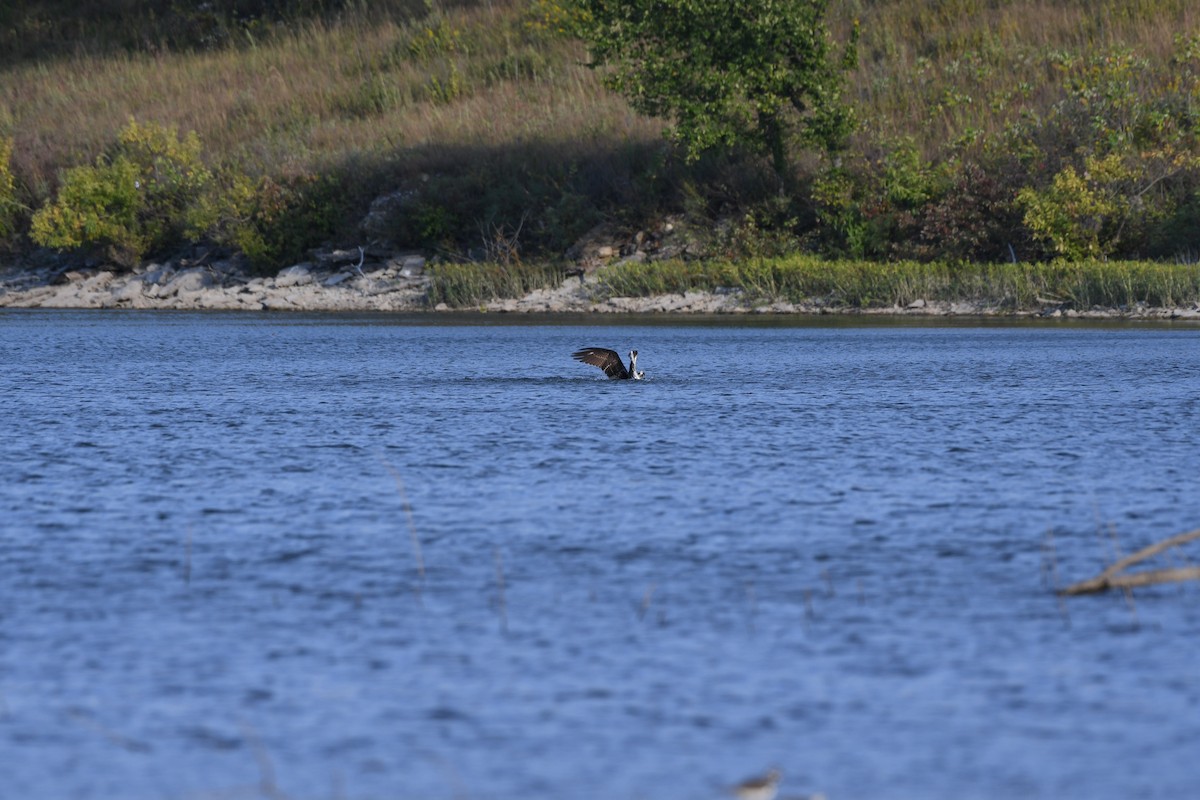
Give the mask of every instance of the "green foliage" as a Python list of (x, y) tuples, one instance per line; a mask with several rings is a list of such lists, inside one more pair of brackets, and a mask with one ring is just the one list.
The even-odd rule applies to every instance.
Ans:
[(1088, 156), (1082, 174), (1069, 164), (1056, 174), (1048, 187), (1041, 189), (1026, 187), (1017, 194), (1017, 201), (1024, 211), (1024, 222), (1037, 237), (1051, 243), (1056, 254), (1068, 259), (1105, 258), (1115, 254), (1124, 243), (1123, 238), (1144, 241), (1149, 229), (1172, 217), (1177, 205), (1177, 198), (1165, 192), (1150, 193), (1168, 179), (1200, 167), (1200, 156), (1182, 153), (1155, 151), (1127, 155), (1117, 152), (1104, 156)]
[(455, 223), (453, 215), (446, 207), (435, 202), (424, 202), (417, 205), (411, 216), (412, 221), (415, 227), (415, 237), (417, 241), (429, 245), (437, 245), (452, 239)]
[(922, 208), (945, 191), (947, 183), (946, 168), (938, 168), (924, 160), (910, 138), (875, 142), (869, 157), (846, 155), (818, 175), (813, 184), (812, 195), (817, 212), (818, 234), (822, 245), (830, 251), (854, 258), (892, 256), (891, 245), (912, 236), (916, 216)]
[(1056, 253), (1069, 259), (1105, 257), (1114, 250), (1118, 218), (1125, 210), (1125, 205), (1112, 185), (1121, 178), (1119, 158), (1109, 157), (1102, 159), (1088, 159), (1088, 170), (1081, 175), (1069, 164), (1055, 176), (1050, 186), (1040, 191), (1028, 186), (1018, 194), (1018, 201), (1025, 211), (1024, 222), (1036, 236), (1052, 243)]
[(526, 13), (526, 26), (535, 31), (563, 35), (578, 31), (585, 18), (584, 9), (569, 0), (532, 0)]
[(343, 218), (348, 204), (342, 184), (329, 178), (305, 174), (281, 182), (266, 176), (256, 182), (236, 175), (231, 176), (225, 189), (216, 199), (217, 209), (222, 218), (214, 234), (216, 241), (234, 246), (246, 255), (256, 270), (266, 273), (302, 259), (308, 250), (334, 237), (345, 225)]
[(813, 201), (818, 210), (818, 217), (825, 239), (825, 244), (841, 249), (851, 257), (861, 258), (866, 255), (868, 247), (868, 227), (854, 177), (847, 169), (836, 165), (822, 174), (813, 182), (812, 193)]
[(588, 44), (596, 64), (612, 65), (605, 81), (642, 113), (674, 120), (673, 135), (692, 159), (710, 148), (745, 146), (770, 157), (778, 175), (788, 178), (790, 141), (798, 131), (810, 143), (832, 150), (841, 147), (852, 126), (850, 112), (841, 99), (842, 73), (853, 59), (834, 57), (824, 20), (828, 0), (743, 0), (732, 4), (726, 0), (578, 0), (578, 32)]
[(197, 201), (209, 188), (212, 176), (201, 160), (201, 144), (194, 132), (180, 138), (174, 129), (131, 121), (120, 134), (112, 156), (93, 165), (69, 169), (55, 199), (34, 214), (31, 224), (31, 237), (39, 244), (57, 249), (100, 248), (116, 263), (130, 267), (148, 251), (157, 250), (200, 236), (213, 221)]
[(409, 38), (405, 48), (410, 56), (419, 60), (426, 61), (435, 57), (462, 51), (464, 47), (462, 31), (458, 29), (444, 16), (435, 15), (420, 26)]
[(267, 270), (300, 259), (308, 249), (328, 239), (342, 228), (349, 204), (341, 182), (308, 174), (281, 181), (266, 176), (257, 180), (230, 168), (215, 175), (202, 162), (202, 145), (194, 132), (180, 137), (174, 129), (131, 121), (121, 132), (111, 155), (93, 165), (69, 169), (56, 197), (32, 216), (31, 236), (36, 243), (59, 249), (97, 248), (118, 265), (131, 266), (148, 253), (162, 252), (186, 242), (207, 239), (242, 250), (256, 268)]
[(11, 159), (13, 147), (13, 139), (0, 137), (0, 245), (10, 244), (17, 233), (17, 222), (18, 214), (22, 207), (17, 199), (16, 185), (14, 176), (11, 170)]
[(151, 123), (141, 125), (132, 119), (118, 136), (117, 158), (124, 158), (134, 165), (139, 173), (138, 183), (141, 197), (140, 221), (152, 247), (161, 247), (196, 238), (204, 233), (213, 221), (195, 201), (211, 187), (212, 173), (203, 163), (201, 141), (194, 130), (180, 137), (175, 129)]
[(118, 264), (131, 267), (147, 249), (150, 243), (139, 221), (139, 212), (142, 206), (138, 167), (125, 157), (118, 157), (110, 163), (78, 167), (68, 170), (54, 202), (43, 207), (32, 216), (30, 236), (36, 243), (61, 250), (95, 246), (103, 248), (107, 256)]
[[(1126, 47), (1119, 47), (1082, 58), (1059, 53), (1052, 63), (1070, 73), (1062, 99), (1053, 105), (1046, 117), (1009, 130), (1008, 141), (1029, 166), (1026, 184), (1014, 191), (1026, 227), (1057, 256), (1073, 260), (1153, 253), (1157, 244), (1179, 239), (1163, 232), (1164, 225), (1179, 226), (1181, 213), (1200, 192), (1200, 106), (1200, 63), (1190, 39), (1179, 37), (1171, 63), (1156, 65)], [(1200, 231), (1193, 222), (1193, 235)]]

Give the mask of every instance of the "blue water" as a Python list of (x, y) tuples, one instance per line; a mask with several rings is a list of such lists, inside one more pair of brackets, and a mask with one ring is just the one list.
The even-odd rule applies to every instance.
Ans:
[[(7, 798), (722, 798), (730, 784), (776, 765), (784, 774), (781, 797), (884, 798), (1192, 797), (1200, 772), (1200, 585), (1183, 584), (1060, 602), (1052, 586), (1093, 575), (1118, 553), (1200, 526), (1200, 329), (1194, 327), (877, 324), (619, 323), (367, 316), (1, 312), (0, 325), (0, 796)], [(569, 357), (580, 346), (637, 347), (646, 382), (611, 381)]]

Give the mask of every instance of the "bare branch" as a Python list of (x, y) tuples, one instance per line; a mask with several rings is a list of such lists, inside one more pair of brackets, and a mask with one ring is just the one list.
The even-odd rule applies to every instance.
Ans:
[(1127, 589), (1152, 585), (1193, 580), (1200, 580), (1200, 567), (1191, 567), (1187, 568), (1173, 568), (1156, 570), (1106, 577), (1100, 576), (1071, 585), (1059, 591), (1061, 595), (1076, 595), (1102, 592), (1114, 589)]
[(1058, 591), (1059, 595), (1077, 595), (1101, 592), (1113, 589), (1126, 589), (1151, 585), (1200, 579), (1200, 567), (1191, 567), (1160, 569), (1128, 574), (1119, 574), (1128, 568), (1170, 549), (1200, 538), (1200, 529), (1165, 539), (1118, 560), (1093, 578), (1073, 584)]

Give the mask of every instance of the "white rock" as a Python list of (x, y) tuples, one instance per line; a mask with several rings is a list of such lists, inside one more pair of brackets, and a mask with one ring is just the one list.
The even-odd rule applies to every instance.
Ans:
[(110, 271), (102, 271), (87, 279), (83, 285), (86, 289), (94, 291), (98, 289), (107, 287), (114, 280), (114, 274)]
[(322, 286), (327, 287), (332, 287), (341, 284), (354, 276), (353, 273), (345, 272), (341, 272), (331, 275), (322, 282)]
[(110, 290), (113, 300), (117, 302), (128, 302), (132, 303), (134, 299), (142, 297), (144, 290), (144, 285), (140, 280), (134, 279), (123, 283), (113, 285)]
[(426, 259), (418, 255), (411, 255), (404, 258), (400, 270), (400, 275), (407, 278), (416, 277), (423, 275), (426, 263)]
[(275, 279), (275, 286), (278, 288), (283, 288), (306, 284), (311, 282), (315, 279), (312, 274), (310, 265), (306, 263), (302, 263), (285, 268), (278, 273)]
[(261, 304), (262, 310), (295, 310), (296, 307), (287, 299), (283, 297), (273, 295), (269, 295), (262, 300)]
[(176, 274), (166, 285), (162, 287), (158, 295), (162, 297), (168, 297), (185, 292), (195, 292), (212, 286), (213, 282), (212, 276), (204, 268), (195, 268), (182, 271)]
[(330, 250), (310, 253), (318, 263), (328, 268), (336, 264), (357, 263), (365, 256), (364, 252), (357, 249), (350, 250), (342, 249)]
[(146, 270), (141, 276), (141, 280), (148, 285), (158, 285), (165, 284), (176, 272), (170, 265), (158, 267), (158, 265)]

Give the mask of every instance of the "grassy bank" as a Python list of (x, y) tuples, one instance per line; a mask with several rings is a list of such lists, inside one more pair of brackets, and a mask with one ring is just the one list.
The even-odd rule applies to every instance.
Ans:
[(556, 287), (562, 282), (565, 273), (562, 268), (552, 263), (537, 263), (533, 264), (484, 262), (463, 263), (447, 262), (431, 267), (431, 281), (428, 293), (428, 302), (432, 307), (442, 303), (454, 308), (476, 308), (494, 299), (519, 298), (535, 290)]
[[(591, 296), (598, 301), (613, 297), (643, 297), (665, 294), (741, 291), (751, 302), (786, 301), (797, 304), (815, 301), (831, 307), (874, 308), (904, 307), (916, 301), (964, 303), (1014, 311), (1036, 310), (1050, 306), (1073, 309), (1191, 308), (1200, 305), (1200, 265), (1097, 261), (1008, 264), (937, 263), (830, 260), (800, 255), (776, 258), (729, 261), (666, 261), (610, 265), (589, 277)], [(436, 268), (430, 297), (454, 307), (473, 308), (495, 297), (519, 297), (532, 289), (556, 285), (562, 277), (553, 270), (450, 265)]]
[[(6, 45), (0, 67), (0, 192), (0, 247), (28, 251), (33, 213), (55, 200), (72, 168), (112, 162), (131, 119), (198, 137), (203, 168), (212, 175), (203, 210), (170, 208), (189, 219), (136, 235), (149, 257), (179, 246), (181, 237), (252, 252), (263, 270), (280, 267), (320, 244), (356, 245), (376, 241), (453, 261), (483, 261), (499, 239), (526, 260), (558, 260), (583, 233), (602, 221), (630, 235), (669, 218), (694, 233), (693, 254), (712, 260), (808, 255), (876, 262), (978, 262), (1145, 259), (1188, 262), (1200, 257), (1200, 10), (1183, 0), (1090, 3), (1074, 0), (837, 2), (829, 20), (836, 39), (860, 19), (859, 67), (847, 80), (859, 130), (835, 161), (795, 152), (799, 175), (785, 196), (762, 160), (743, 152), (714, 152), (697, 163), (685, 163), (663, 142), (663, 122), (635, 115), (621, 98), (604, 90), (579, 43), (555, 32), (553, 0), (436, 3), (396, 0), (375, 4), (214, 2), (199, 11), (152, 0), (112, 3), (108, 13), (65, 15), (58, 0), (37, 0), (1, 12)], [(369, 219), (372, 203), (382, 196), (393, 199)]]

